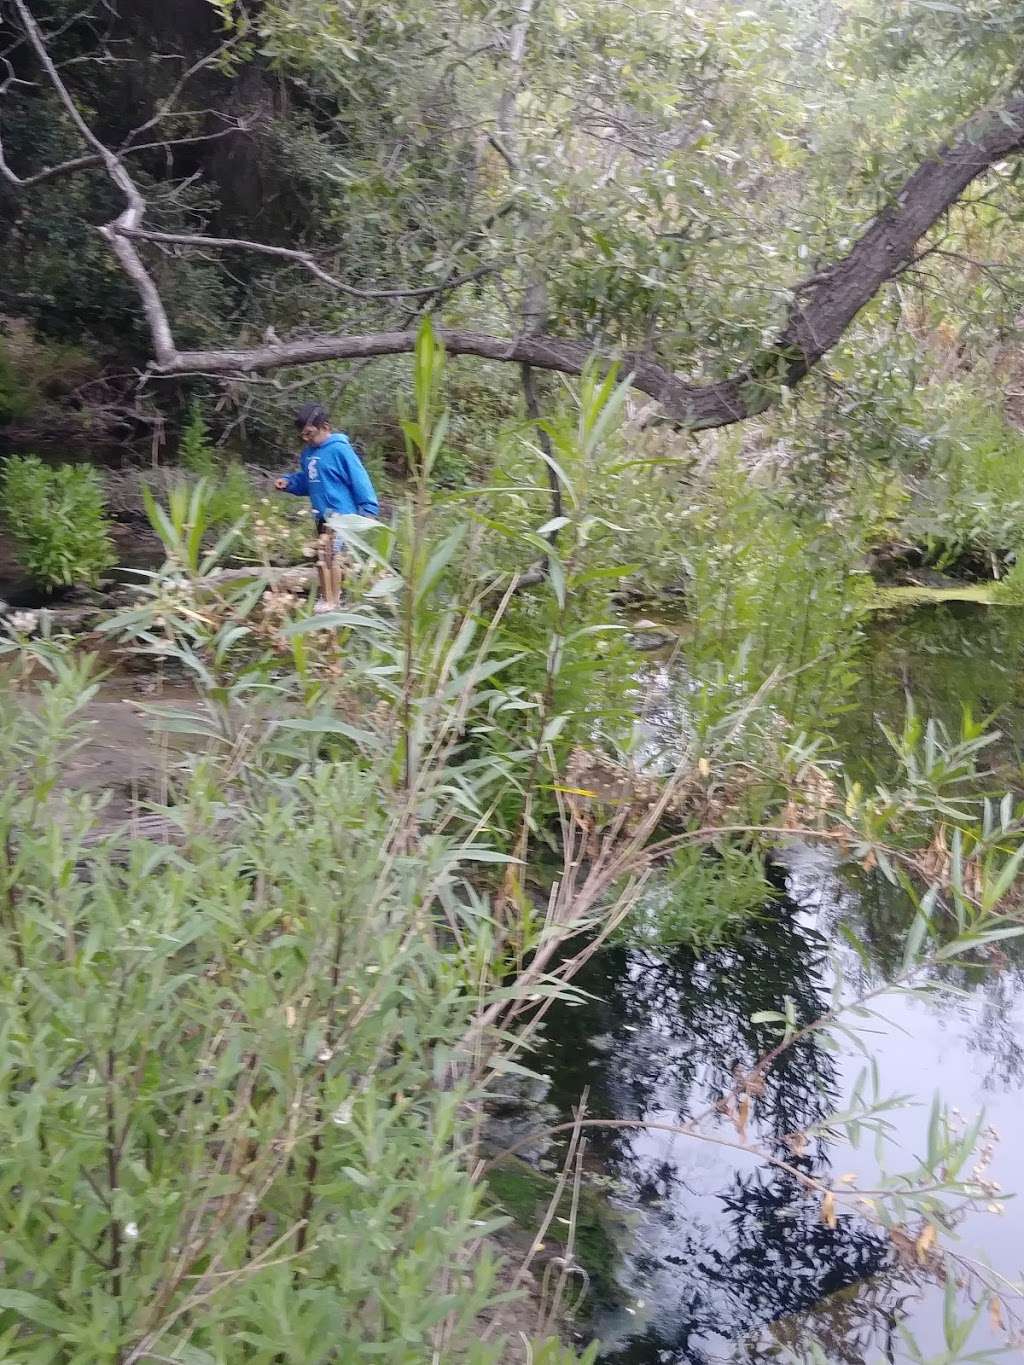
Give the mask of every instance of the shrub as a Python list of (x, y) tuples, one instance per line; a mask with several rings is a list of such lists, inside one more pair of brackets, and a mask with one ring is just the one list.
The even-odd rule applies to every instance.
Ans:
[(952, 412), (943, 439), (938, 443), (936, 471), (923, 481), (918, 507), (907, 523), (908, 537), (924, 545), (931, 560), (940, 568), (960, 567), (965, 559), (998, 575), (1000, 560), (1024, 539), (1024, 437), (1007, 424), (999, 408), (986, 396), (965, 389), (954, 395)]
[(232, 458), (221, 460), (211, 441), (209, 429), (198, 405), (193, 403), (188, 421), (183, 429), (179, 449), (181, 464), (189, 474), (206, 481), (211, 491), (208, 510), (211, 529), (221, 531), (243, 519), (243, 509), (253, 495), (246, 472), (238, 461)]
[(10, 456), (3, 470), (2, 487), (5, 512), (20, 562), (36, 583), (45, 588), (95, 582), (105, 570), (116, 562), (104, 509), (104, 493), (96, 470), (86, 465), (46, 465), (37, 456)]
[(0, 424), (16, 424), (23, 429), (27, 425), (44, 436), (54, 425), (66, 425), (72, 415), (65, 405), (69, 394), (96, 373), (96, 363), (79, 347), (37, 338), (22, 319), (5, 318), (0, 320)]

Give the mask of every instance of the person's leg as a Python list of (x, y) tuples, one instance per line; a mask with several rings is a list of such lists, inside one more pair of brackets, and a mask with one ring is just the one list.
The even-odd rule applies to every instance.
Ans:
[(339, 535), (329, 533), (330, 541), (330, 554), (328, 574), (329, 590), (326, 598), (334, 608), (339, 605), (343, 580), (342, 552), (344, 548), (344, 543)]
[(331, 563), (333, 559), (333, 535), (329, 530), (321, 529), (317, 537), (316, 546), (316, 554), (320, 599), (325, 602), (330, 602), (330, 581)]

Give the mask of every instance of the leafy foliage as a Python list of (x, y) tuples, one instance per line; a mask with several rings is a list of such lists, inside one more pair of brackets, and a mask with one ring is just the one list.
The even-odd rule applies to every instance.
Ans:
[(2, 491), (5, 515), (22, 564), (37, 583), (46, 588), (94, 582), (116, 562), (104, 509), (104, 496), (99, 475), (92, 467), (66, 465), (48, 466), (35, 456), (15, 456), (8, 458), (2, 473)]
[(656, 885), (624, 925), (621, 934), (624, 941), (635, 946), (666, 950), (681, 945), (702, 949), (711, 947), (743, 928), (749, 929), (751, 919), (771, 903), (774, 891), (765, 874), (765, 859), (763, 849), (747, 849), (727, 843), (719, 856), (696, 847), (683, 847), (668, 863)]
[(1024, 438), (1005, 421), (1001, 413), (975, 390), (965, 387), (954, 402), (931, 468), (923, 483), (920, 511), (909, 519), (911, 528), (930, 549), (931, 557), (942, 567), (972, 555), (997, 576), (1005, 556), (1024, 543)]
[(223, 530), (244, 520), (244, 515), (254, 495), (246, 471), (237, 460), (218, 456), (210, 437), (210, 431), (197, 403), (192, 408), (189, 419), (183, 428), (179, 449), (179, 457), (182, 467), (194, 478), (204, 480), (207, 485), (206, 516), (212, 530)]

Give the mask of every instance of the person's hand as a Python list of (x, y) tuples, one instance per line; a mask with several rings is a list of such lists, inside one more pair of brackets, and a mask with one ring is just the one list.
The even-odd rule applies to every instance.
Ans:
[(287, 482), (285, 478), (277, 478), (274, 483), (274, 487), (279, 491), (285, 491), (287, 487)]

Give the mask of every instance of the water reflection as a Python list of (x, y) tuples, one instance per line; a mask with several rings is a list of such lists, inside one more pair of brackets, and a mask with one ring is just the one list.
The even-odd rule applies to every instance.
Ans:
[[(935, 1291), (894, 1260), (888, 1244), (868, 1223), (845, 1216), (831, 1229), (792, 1178), (741, 1152), (673, 1132), (597, 1129), (591, 1139), (591, 1154), (640, 1221), (623, 1249), (619, 1278), (627, 1306), (599, 1311), (593, 1329), (606, 1345), (601, 1359), (620, 1365), (754, 1365), (781, 1358), (785, 1346), (815, 1338), (833, 1361), (894, 1360), (892, 1340), (909, 1313), (924, 1338), (942, 1317)], [(801, 847), (790, 853), (787, 896), (736, 942), (699, 958), (683, 951), (664, 957), (618, 948), (595, 957), (581, 983), (593, 998), (589, 1005), (552, 1015), (545, 1061), (554, 1078), (550, 1099), (565, 1113), (588, 1086), (590, 1115), (672, 1124), (706, 1114), (706, 1132), (734, 1142), (737, 1130), (717, 1108), (736, 1071), (749, 1068), (765, 1050), (766, 1036), (749, 1018), (789, 995), (801, 1020), (816, 1017), (827, 1005), (838, 960), (848, 985), (868, 986), (880, 979), (871, 958), (887, 962), (910, 910), (885, 883), (845, 884), (826, 853)], [(1024, 1073), (1024, 977), (1017, 945), (999, 973), (950, 968), (949, 978), (966, 993), (925, 1000), (894, 997), (882, 1007), (893, 1031), (880, 1024), (872, 1042), (886, 1090), (917, 1094), (927, 1107), (934, 1086), (968, 1111), (985, 1103), (1001, 1122), (1011, 1126)], [(805, 1047), (792, 1050), (769, 1075), (751, 1123), (751, 1136), (775, 1155), (822, 1174), (837, 1154), (823, 1138), (797, 1159), (784, 1138), (815, 1123), (840, 1105), (862, 1060)], [(1018, 1240), (1013, 1225), (985, 1225), (980, 1241), (1009, 1274), (1017, 1273)], [(925, 1120), (915, 1109), (895, 1114), (898, 1168), (911, 1167)], [(842, 1167), (873, 1180), (875, 1157), (843, 1148)], [(842, 921), (866, 947), (865, 960), (837, 934)]]
[[(596, 1327), (608, 1345), (607, 1360), (617, 1362), (703, 1362), (721, 1358), (721, 1347), (753, 1326), (802, 1312), (824, 1298), (883, 1273), (891, 1264), (886, 1242), (866, 1226), (848, 1218), (829, 1230), (792, 1178), (737, 1154), (678, 1134), (597, 1129), (591, 1149), (631, 1206), (643, 1211), (642, 1227), (626, 1258), (623, 1281), (645, 1305), (633, 1317), (605, 1316)], [(681, 951), (666, 959), (630, 950), (611, 950), (593, 960), (581, 984), (594, 998), (591, 1006), (562, 1012), (553, 1023), (548, 1061), (554, 1070), (554, 1102), (566, 1110), (589, 1085), (591, 1114), (675, 1123), (709, 1112), (729, 1090), (736, 1072), (750, 1068), (766, 1048), (766, 1032), (750, 1023), (750, 1015), (790, 997), (802, 1019), (818, 1014), (827, 973), (829, 941), (786, 901), (766, 915), (735, 943), (700, 958)], [(768, 1076), (753, 1119), (751, 1134), (781, 1158), (796, 1161), (784, 1138), (816, 1123), (834, 1108), (838, 1095), (835, 1059), (818, 1048), (796, 1047)], [(798, 1160), (809, 1172), (823, 1168), (828, 1152), (821, 1141)], [(720, 1114), (707, 1123), (709, 1132), (734, 1140), (735, 1128)]]
[[(941, 1295), (900, 1263), (874, 1228), (847, 1216), (830, 1229), (793, 1179), (745, 1153), (670, 1132), (597, 1129), (588, 1140), (596, 1166), (609, 1174), (637, 1220), (618, 1271), (626, 1305), (599, 1311), (592, 1326), (605, 1345), (602, 1360), (624, 1365), (761, 1365), (816, 1340), (830, 1360), (853, 1363), (895, 1360), (899, 1327), (909, 1320), (924, 1351), (941, 1349)], [(787, 861), (787, 895), (734, 943), (698, 957), (683, 951), (664, 956), (619, 948), (593, 958), (580, 984), (593, 998), (585, 1007), (551, 1012), (544, 1066), (553, 1076), (552, 1102), (566, 1114), (588, 1086), (590, 1115), (674, 1124), (706, 1114), (708, 1134), (735, 1141), (736, 1129), (716, 1107), (738, 1071), (748, 1069), (765, 1050), (766, 1036), (749, 1018), (789, 997), (802, 1021), (814, 1018), (827, 1006), (837, 961), (848, 989), (864, 988), (899, 971), (912, 906), (880, 876), (835, 869), (826, 852), (793, 849)], [(947, 966), (941, 979), (962, 992), (930, 1000), (890, 998), (871, 1044), (886, 1091), (919, 1095), (924, 1107), (894, 1113), (895, 1166), (912, 1168), (933, 1090), (972, 1114), (984, 1106), (991, 1122), (1015, 1134), (1024, 1075), (1024, 942), (1003, 944), (982, 967)], [(995, 714), (1006, 735), (999, 758), (1019, 776), (1024, 736), (1024, 611), (990, 611), (952, 606), (879, 622), (870, 633), (864, 688), (838, 739), (843, 758), (870, 781), (891, 773), (891, 756), (877, 723), (901, 727), (907, 687), (924, 715), (935, 716), (956, 734), (964, 700), (977, 716)], [(751, 1136), (774, 1154), (822, 1173), (839, 1154), (823, 1139), (796, 1159), (784, 1139), (821, 1119), (847, 1094), (863, 1059), (800, 1047), (770, 1072), (751, 1123)], [(1011, 1218), (961, 1228), (968, 1251), (983, 1247), (994, 1266), (1013, 1277), (1019, 1272), (1020, 1222)], [(652, 696), (646, 711), (652, 753), (671, 742), (672, 714)], [(998, 1155), (993, 1173), (1011, 1190), (1024, 1184), (1024, 1166), (1013, 1142)], [(877, 1169), (873, 1153), (843, 1149), (841, 1168), (872, 1182)], [(840, 924), (861, 946), (857, 953), (841, 935)]]
[(908, 692), (913, 698), (919, 714), (941, 720), (953, 735), (958, 732), (963, 705), (969, 705), (976, 719), (991, 718), (1004, 735), (1000, 749), (1007, 762), (1020, 769), (1024, 751), (1024, 608), (990, 608), (964, 603), (952, 603), (876, 618), (868, 630), (857, 705), (841, 723), (839, 739), (845, 763), (856, 775), (869, 779), (887, 770), (891, 756), (877, 721), (901, 728)]
[[(816, 1015), (829, 945), (823, 936), (798, 925), (789, 907), (772, 907), (737, 941), (699, 958), (682, 949), (668, 958), (624, 948), (611, 949), (593, 958), (578, 984), (595, 998), (589, 1007), (561, 1012), (549, 1031), (558, 1041), (553, 1100), (568, 1108), (584, 1086), (590, 1085), (593, 1108), (622, 1117), (650, 1117), (655, 1113), (676, 1122), (713, 1106), (730, 1090), (736, 1072), (752, 1067), (765, 1048), (766, 1032), (750, 1023), (751, 1013), (774, 1008), (785, 995), (794, 1000), (799, 1017)], [(767, 1129), (759, 1135), (782, 1148), (782, 1138), (815, 1122), (831, 1108), (835, 1093), (833, 1060), (823, 1052), (808, 1046), (794, 1048), (766, 1078), (766, 1092), (761, 1105)], [(630, 1150), (635, 1138), (627, 1132), (614, 1132), (596, 1139), (605, 1161)]]
[[(869, 1227), (844, 1220), (834, 1231), (826, 1228), (789, 1177), (772, 1178), (760, 1170), (737, 1178), (718, 1195), (726, 1216), (717, 1228), (702, 1220), (665, 1219), (665, 1229), (675, 1233), (676, 1250), (664, 1254), (660, 1265), (654, 1253), (646, 1253), (637, 1267), (647, 1271), (649, 1288), (660, 1304), (642, 1328), (614, 1341), (615, 1321), (604, 1320), (613, 1335), (602, 1358), (618, 1365), (645, 1365), (653, 1361), (684, 1365), (711, 1365), (724, 1359), (751, 1362), (772, 1358), (786, 1338), (791, 1319), (800, 1318), (806, 1343), (806, 1314), (824, 1301), (850, 1306), (859, 1287), (878, 1282), (892, 1269), (892, 1256), (885, 1241)], [(861, 1362), (864, 1326), (862, 1313), (851, 1314), (848, 1328), (831, 1312), (827, 1320), (831, 1338), (843, 1348), (838, 1358)], [(876, 1315), (888, 1333), (895, 1330), (900, 1308), (891, 1299), (878, 1303)], [(777, 1323), (776, 1330), (752, 1337), (751, 1327)], [(661, 1246), (661, 1231), (655, 1232), (655, 1246)], [(663, 1311), (670, 1301), (676, 1308)]]

